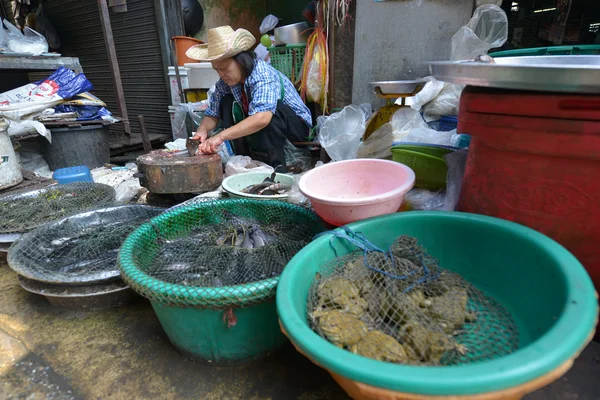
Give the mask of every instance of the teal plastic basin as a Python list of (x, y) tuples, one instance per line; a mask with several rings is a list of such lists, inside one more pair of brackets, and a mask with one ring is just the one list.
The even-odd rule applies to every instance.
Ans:
[(316, 214), (304, 208), (281, 201), (231, 200), (195, 203), (170, 210), (154, 218), (148, 223), (142, 225), (128, 236), (119, 250), (118, 263), (122, 278), (134, 291), (149, 300), (164, 330), (172, 344), (181, 352), (197, 360), (212, 364), (239, 364), (262, 358), (274, 351), (287, 340), (279, 328), (275, 300), (276, 287), (280, 276), (233, 286), (207, 287), (187, 286), (165, 282), (146, 273), (160, 249), (159, 237), (163, 239), (174, 239), (187, 236), (197, 226), (209, 224), (224, 224), (223, 211), (243, 217), (254, 218), (263, 223), (277, 223), (284, 221), (289, 224), (304, 224), (310, 228), (309, 237), (323, 231), (325, 226)]
[(170, 306), (156, 302), (150, 302), (160, 322), (172, 345), (182, 353), (192, 358), (205, 363), (223, 365), (244, 363), (263, 358), (276, 350), (288, 340), (280, 331), (277, 318), (275, 299), (271, 299), (247, 307), (230, 309), (236, 320), (235, 326), (229, 327), (224, 321), (224, 315), (231, 311), (225, 310), (216, 310), (203, 308)]
[(294, 345), (311, 360), (327, 370), (348, 380), (391, 391), (426, 396), (472, 395), (506, 390), (533, 381), (557, 369), (578, 355), (588, 342), (595, 328), (598, 306), (594, 287), (586, 271), (574, 256), (553, 240), (529, 228), (507, 221), (474, 214), (434, 212), (405, 212), (366, 220), (347, 225), (355, 231), (364, 233), (376, 246), (388, 248), (396, 237), (406, 234), (416, 237), (439, 262), (442, 267), (458, 272), (482, 290), (501, 302), (513, 315), (518, 326), (520, 348), (510, 355), (493, 360), (459, 366), (429, 367), (394, 364), (368, 359), (336, 347), (312, 331), (307, 322), (306, 303), (310, 286), (316, 273), (328, 262), (336, 257), (333, 248), (342, 256), (356, 249), (346, 241), (326, 235), (313, 241), (293, 258), (283, 272), (277, 289), (277, 307), (281, 325)]

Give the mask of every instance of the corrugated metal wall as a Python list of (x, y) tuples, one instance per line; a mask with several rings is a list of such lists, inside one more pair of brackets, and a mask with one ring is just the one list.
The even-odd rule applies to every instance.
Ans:
[[(137, 116), (144, 115), (149, 134), (170, 134), (171, 130), (168, 108), (169, 96), (167, 92), (166, 79), (163, 68), (161, 51), (153, 0), (127, 0), (127, 12), (120, 13), (110, 12), (111, 22), (124, 90), (128, 114), (133, 137), (139, 137), (140, 133)], [(97, 2), (93, 0), (47, 0), (44, 4), (44, 10), (59, 33), (62, 45), (59, 50), (63, 55), (79, 57), (84, 72), (94, 86), (93, 93), (107, 103), (107, 107), (113, 114), (118, 115), (115, 90), (103, 37)], [(116, 124), (114, 133), (122, 132), (122, 124)]]

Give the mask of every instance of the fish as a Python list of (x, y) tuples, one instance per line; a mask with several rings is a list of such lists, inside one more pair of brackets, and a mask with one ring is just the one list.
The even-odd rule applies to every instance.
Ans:
[(265, 188), (258, 192), (259, 195), (263, 195), (266, 191), (276, 192), (280, 194), (281, 194), (287, 191), (291, 190), (291, 187), (288, 185), (280, 183), (275, 183)]
[(264, 241), (258, 233), (257, 231), (256, 231), (251, 234), (252, 236), (253, 241), (254, 245), (254, 248), (261, 247), (265, 245), (265, 243)]
[(274, 183), (270, 182), (262, 182), (262, 183), (251, 185), (241, 190), (241, 192), (249, 194), (258, 194), (259, 191), (272, 185)]

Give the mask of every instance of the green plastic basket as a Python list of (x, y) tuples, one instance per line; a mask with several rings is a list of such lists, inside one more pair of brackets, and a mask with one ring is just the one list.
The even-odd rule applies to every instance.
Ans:
[(352, 223), (347, 227), (362, 234), (376, 246), (387, 249), (399, 235), (414, 236), (439, 262), (440, 266), (456, 272), (499, 302), (511, 312), (517, 324), (519, 335), (519, 350), (503, 357), (464, 365), (437, 367), (402, 365), (369, 359), (337, 347), (311, 330), (307, 317), (307, 301), (314, 278), (331, 260), (356, 250), (355, 246), (327, 234), (315, 239), (295, 256), (285, 268), (277, 290), (277, 308), (283, 330), (301, 353), (323, 368), (327, 369), (346, 390), (355, 389), (354, 394), (360, 393), (364, 399), (408, 399), (447, 396), (451, 398), (479, 394), (481, 399), (516, 399), (516, 395), (501, 397), (498, 392), (518, 387), (523, 388), (522, 395), (559, 378), (574, 359), (590, 340), (596, 324), (598, 304), (593, 283), (580, 262), (562, 246), (546, 236), (522, 225), (486, 216), (453, 212), (403, 212)]
[(442, 157), (451, 151), (429, 147), (424, 147), (405, 145), (407, 146), (396, 146), (391, 149), (393, 160), (409, 167), (414, 171), (416, 178), (415, 183), (415, 187), (436, 191), (446, 187), (447, 165), (445, 161)]
[(268, 49), (270, 54), (271, 66), (282, 73), (295, 84), (300, 81), (302, 74), (302, 69), (305, 53), (306, 46), (302, 44), (298, 45), (289, 45), (278, 47), (271, 47)]

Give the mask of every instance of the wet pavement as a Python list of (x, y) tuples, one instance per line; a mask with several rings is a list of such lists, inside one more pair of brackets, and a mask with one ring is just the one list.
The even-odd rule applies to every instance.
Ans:
[[(348, 399), (326, 372), (312, 364), (288, 345), (263, 361), (242, 366), (228, 367), (207, 366), (187, 359), (176, 352), (163, 332), (149, 303), (140, 298), (132, 304), (111, 310), (88, 312), (61, 311), (51, 307), (46, 300), (23, 291), (18, 285), (16, 275), (0, 260), (0, 399), (55, 400), (78, 399), (296, 399), (301, 400)], [(592, 343), (583, 353), (566, 376), (547, 388), (528, 396), (526, 400), (594, 400), (600, 398), (600, 344)]]

